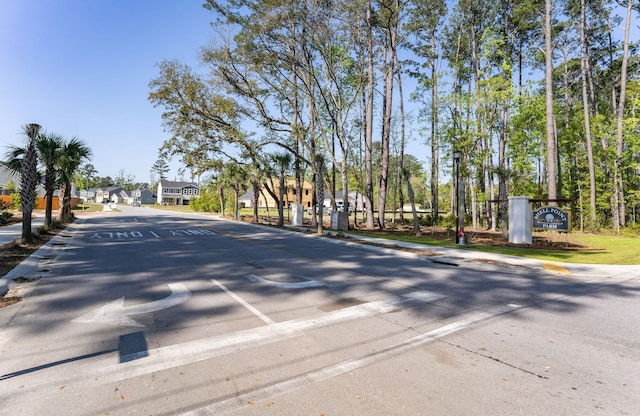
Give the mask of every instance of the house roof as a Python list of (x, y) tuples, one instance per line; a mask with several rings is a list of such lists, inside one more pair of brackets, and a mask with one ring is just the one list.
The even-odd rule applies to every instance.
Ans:
[(196, 183), (190, 182), (180, 182), (174, 181), (160, 180), (160, 185), (164, 188), (172, 187), (173, 188), (195, 187), (199, 187)]
[(120, 187), (115, 187), (111, 186), (113, 187), (97, 188), (96, 187), (96, 191), (108, 192), (110, 194), (114, 192), (118, 192), (124, 188)]
[(254, 195), (254, 192), (252, 191), (250, 191), (246, 193), (238, 198), (240, 200), (252, 200)]
[(9, 181), (13, 181), (17, 188), (19, 187), (19, 179), (20, 179), (19, 175), (15, 174), (12, 173), (0, 167), (0, 186), (2, 187), (6, 187), (6, 185)]
[[(21, 186), (20, 174), (15, 174), (1, 167), (0, 168), (0, 188), (4, 189), (9, 181), (13, 181), (16, 190), (19, 190)], [(42, 184), (38, 184), (36, 188), (36, 193), (41, 196), (44, 196), (45, 194), (44, 186)]]

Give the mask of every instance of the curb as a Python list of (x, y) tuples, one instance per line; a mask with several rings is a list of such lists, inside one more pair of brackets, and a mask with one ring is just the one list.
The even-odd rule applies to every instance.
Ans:
[(57, 235), (42, 246), (4, 276), (0, 280), (0, 297), (5, 296), (12, 287), (17, 284), (13, 280), (22, 277), (42, 277), (35, 275), (34, 270), (36, 271), (41, 260), (50, 258), (50, 253), (53, 249), (52, 244), (58, 237)]
[(21, 277), (40, 278), (44, 276), (47, 272), (38, 270), (41, 260), (50, 260), (54, 257), (53, 253), (59, 249), (53, 247), (62, 239), (66, 237), (65, 233), (75, 221), (61, 230), (52, 238), (29, 256), (0, 279), (0, 297), (4, 297), (17, 283), (13, 280)]

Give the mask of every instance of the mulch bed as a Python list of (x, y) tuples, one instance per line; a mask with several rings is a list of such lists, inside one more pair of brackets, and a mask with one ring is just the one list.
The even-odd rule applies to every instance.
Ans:
[[(503, 240), (501, 232), (497, 231), (484, 230), (473, 232), (468, 230), (465, 236), (467, 244), (476, 245), (514, 247), (524, 247), (537, 249), (569, 250), (571, 251), (598, 250), (593, 248), (582, 245), (572, 240), (571, 235), (566, 233), (552, 232), (544, 232), (534, 233), (531, 245), (513, 244)], [(400, 225), (392, 229), (380, 230), (369, 230), (366, 232), (373, 237), (378, 236), (403, 236), (445, 241), (453, 241), (455, 238), (454, 231), (449, 231), (443, 227), (421, 227), (421, 237), (414, 236), (413, 227)], [(364, 231), (363, 227), (360, 231)]]

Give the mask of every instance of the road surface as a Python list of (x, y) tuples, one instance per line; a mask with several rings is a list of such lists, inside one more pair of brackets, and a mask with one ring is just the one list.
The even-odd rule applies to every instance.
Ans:
[(432, 263), (420, 257), (303, 234), (196, 215), (123, 207), (121, 212), (105, 213), (77, 221), (57, 238), (51, 258), (43, 259), (33, 275), (42, 279), (22, 283), (12, 290), (24, 300), (0, 311), (0, 414), (13, 415), (574, 415), (640, 415), (640, 283), (636, 275), (617, 278), (569, 277), (528, 271), (471, 269)]

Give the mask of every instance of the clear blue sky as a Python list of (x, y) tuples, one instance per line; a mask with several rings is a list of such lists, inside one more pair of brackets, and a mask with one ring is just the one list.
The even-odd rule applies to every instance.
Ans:
[[(170, 136), (162, 128), (161, 108), (154, 108), (148, 100), (148, 83), (158, 75), (156, 64), (165, 59), (176, 59), (196, 67), (200, 48), (208, 44), (213, 33), (210, 24), (213, 16), (201, 6), (202, 0), (0, 0), (0, 158), (4, 158), (7, 145), (24, 145), (21, 126), (27, 123), (38, 123), (47, 131), (69, 138), (76, 136), (84, 141), (93, 151), (92, 163), (100, 176), (116, 177), (120, 170), (133, 174), (138, 182), (149, 182), (150, 168), (157, 158), (159, 146)], [(177, 178), (177, 163), (171, 163), (170, 179)]]

